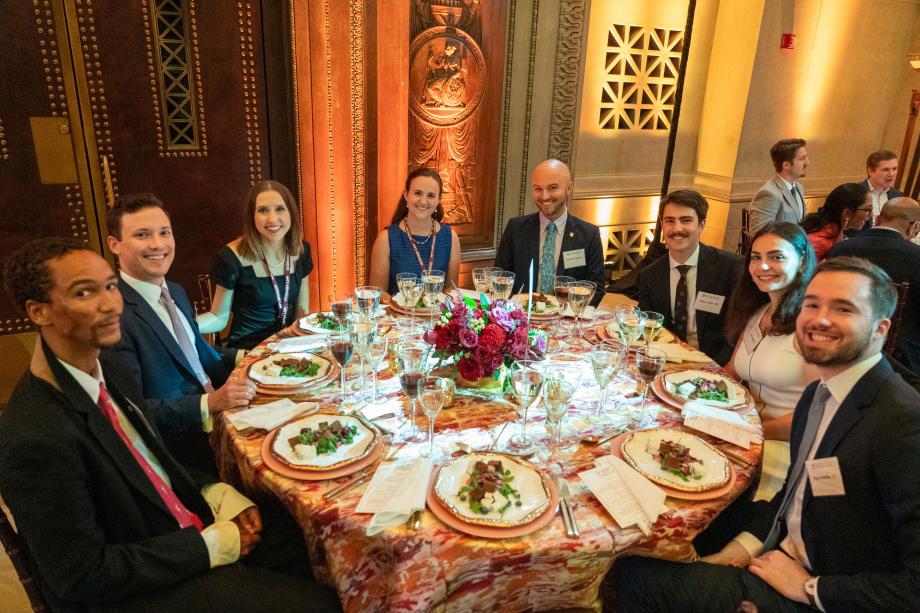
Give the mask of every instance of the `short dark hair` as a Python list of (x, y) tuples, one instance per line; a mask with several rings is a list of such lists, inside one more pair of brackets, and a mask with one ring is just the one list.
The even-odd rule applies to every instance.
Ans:
[(889, 150), (884, 149), (872, 153), (868, 157), (866, 163), (867, 170), (875, 170), (882, 162), (898, 158), (897, 154)]
[(107, 231), (109, 235), (114, 236), (117, 240), (122, 240), (121, 231), (121, 225), (122, 217), (126, 214), (134, 213), (145, 208), (152, 207), (160, 208), (169, 218), (169, 214), (164, 205), (153, 193), (143, 193), (127, 194), (118, 198), (110, 209), (107, 214)]
[(865, 204), (868, 189), (864, 183), (845, 183), (834, 188), (828, 195), (824, 203), (817, 212), (808, 214), (802, 221), (801, 225), (807, 233), (814, 232), (823, 228), (829, 224), (835, 224), (841, 228), (843, 227), (843, 212), (848, 211), (854, 213)]
[(660, 205), (660, 209), (663, 215), (664, 209), (667, 204), (672, 204), (692, 208), (696, 213), (700, 222), (706, 219), (708, 211), (708, 203), (704, 197), (698, 192), (694, 190), (676, 190), (666, 195)]
[(866, 259), (849, 256), (841, 256), (828, 259), (819, 264), (815, 272), (815, 276), (823, 272), (850, 272), (860, 274), (868, 278), (871, 282), (870, 293), (870, 299), (874, 316), (881, 318), (889, 318), (894, 314), (897, 304), (897, 292), (891, 278), (883, 269)]
[(776, 172), (781, 172), (784, 162), (792, 163), (799, 148), (806, 146), (805, 139), (795, 138), (793, 139), (784, 139), (779, 141), (772, 146), (770, 150), (771, 158)]
[[(426, 167), (418, 167), (409, 173), (405, 183), (405, 193), (409, 190), (413, 180), (418, 177), (426, 177), (434, 179), (438, 185), (439, 202), (432, 216), (433, 219), (440, 222), (444, 216), (444, 210), (440, 200), (443, 190), (443, 183), (440, 174), (434, 168)], [(404, 193), (400, 198), (390, 223), (395, 226), (408, 215), (408, 206)]]
[(74, 251), (91, 251), (84, 243), (70, 238), (53, 237), (31, 241), (12, 254), (4, 269), (4, 284), (7, 292), (24, 313), (27, 301), (49, 302), (52, 285), (51, 272), (47, 265), (47, 261), (61, 258)]

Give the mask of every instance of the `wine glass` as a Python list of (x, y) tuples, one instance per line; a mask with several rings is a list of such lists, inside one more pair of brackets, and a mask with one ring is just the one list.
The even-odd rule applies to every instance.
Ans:
[(429, 319), (430, 326), (433, 325), (434, 315), (440, 304), (440, 298), (442, 293), (446, 275), (443, 271), (433, 270), (421, 276), (421, 282), (427, 305), (430, 310)]
[(493, 301), (506, 300), (510, 299), (516, 275), (512, 272), (502, 271), (492, 276)]
[(568, 303), (568, 285), (576, 281), (573, 277), (561, 275), (554, 276), (554, 294), (559, 304), (559, 310), (560, 314), (564, 312)]
[(555, 462), (558, 446), (561, 438), (562, 422), (568, 410), (568, 403), (574, 392), (575, 386), (571, 383), (557, 377), (548, 377), (544, 384), (544, 394), (543, 398), (546, 409), (547, 421), (551, 427), (550, 451), (549, 460)]
[(415, 423), (416, 413), (416, 403), (419, 382), (424, 377), (431, 346), (424, 342), (412, 341), (399, 341), (396, 351), (399, 368), (399, 377), (401, 386), (409, 401), (410, 407), (410, 430), (402, 439), (406, 441), (416, 442), (419, 438), (419, 433)]
[(630, 346), (634, 345), (645, 329), (645, 325), (646, 317), (643, 312), (637, 309), (620, 309), (617, 314), (620, 335), (624, 343)]
[(389, 339), (385, 336), (375, 336), (368, 345), (367, 350), (367, 360), (372, 372), (373, 388), (373, 397), (372, 402), (376, 402), (378, 398), (377, 371), (381, 363), (388, 353), (389, 345)]
[(506, 272), (500, 267), (491, 267), (484, 267), (487, 281), (487, 292), (489, 296), (490, 301), (494, 301), (495, 297), (494, 292), (493, 280), (495, 276), (504, 272)]
[(642, 394), (642, 401), (640, 409), (640, 414), (644, 414), (647, 397), (647, 393), (651, 383), (662, 371), (666, 362), (666, 354), (658, 349), (644, 347), (640, 347), (634, 352), (636, 363), (636, 371), (639, 378), (645, 383)]
[(645, 317), (643, 334), (647, 348), (651, 341), (656, 338), (663, 324), (664, 318), (663, 314), (652, 311), (643, 311), (642, 313)]
[(349, 317), (352, 311), (352, 302), (351, 297), (345, 294), (336, 293), (329, 296), (330, 307), (341, 328), (347, 325)]
[(410, 316), (414, 318), (415, 314), (415, 306), (421, 295), (422, 291), (421, 282), (417, 274), (411, 273), (398, 273), (396, 276), (398, 290), (403, 299), (405, 304), (410, 310)]
[(595, 411), (595, 415), (601, 416), (606, 399), (607, 387), (617, 374), (626, 352), (625, 348), (621, 351), (615, 351), (602, 347), (591, 352), (590, 356), (590, 360), (595, 380), (600, 388), (600, 392)]
[(580, 319), (594, 294), (596, 286), (593, 282), (585, 281), (575, 281), (568, 284), (567, 299), (575, 318), (573, 335), (574, 339), (578, 339), (580, 335), (580, 330), (579, 325)]
[(429, 422), (428, 435), (428, 447), (427, 452), (423, 450), (422, 455), (427, 457), (433, 455), (433, 433), (435, 419), (441, 410), (446, 400), (449, 386), (449, 380), (441, 377), (433, 377), (429, 376), (418, 383), (417, 391), (418, 401)]
[(352, 329), (354, 349), (360, 360), (360, 369), (361, 375), (359, 391), (364, 389), (365, 384), (365, 361), (367, 357), (369, 345), (376, 335), (377, 329), (377, 324), (373, 322), (360, 321), (352, 324)]
[(487, 293), (490, 289), (489, 279), (487, 274), (488, 268), (475, 268), (472, 272), (474, 287), (477, 293)]
[(355, 289), (354, 296), (358, 311), (361, 317), (366, 321), (372, 321), (380, 303), (381, 290), (373, 286), (360, 286)]
[(330, 349), (333, 356), (340, 367), (341, 375), (341, 399), (344, 403), (346, 395), (346, 367), (352, 356), (354, 349), (354, 342), (352, 332), (348, 327), (344, 330), (334, 331), (328, 335)]
[(522, 411), (523, 416), (520, 434), (511, 437), (509, 441), (509, 449), (524, 456), (532, 451), (531, 443), (527, 437), (526, 431), (528, 410), (539, 396), (542, 389), (543, 379), (542, 367), (539, 363), (529, 360), (519, 360), (511, 366), (511, 377), (512, 389)]

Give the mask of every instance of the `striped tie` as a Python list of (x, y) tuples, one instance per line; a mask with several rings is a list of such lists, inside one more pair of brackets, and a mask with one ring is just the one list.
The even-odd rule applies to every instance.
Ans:
[(165, 282), (161, 287), (161, 299), (166, 307), (170, 318), (177, 342), (183, 354), (186, 358), (190, 365), (194, 374), (206, 392), (210, 393), (214, 389), (209, 380), (204, 370), (197, 352), (185, 329), (176, 305), (170, 294)]

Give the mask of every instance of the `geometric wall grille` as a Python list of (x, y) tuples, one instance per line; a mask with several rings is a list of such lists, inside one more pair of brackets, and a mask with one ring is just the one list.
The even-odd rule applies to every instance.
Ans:
[(190, 34), (188, 10), (185, 0), (155, 0), (153, 6), (153, 20), (155, 27), (155, 50), (160, 102), (166, 149), (171, 150), (198, 149), (201, 143), (197, 118), (195, 74), (192, 69), (192, 44)]
[(604, 82), (602, 86), (599, 119), (599, 128), (615, 130), (666, 130), (670, 128), (673, 113), (683, 40), (683, 31), (615, 24), (609, 28), (606, 49)]
[(602, 236), (606, 235), (604, 254), (606, 277), (615, 280), (634, 269), (645, 255), (654, 238), (655, 222), (647, 223), (607, 226), (601, 226), (600, 231)]

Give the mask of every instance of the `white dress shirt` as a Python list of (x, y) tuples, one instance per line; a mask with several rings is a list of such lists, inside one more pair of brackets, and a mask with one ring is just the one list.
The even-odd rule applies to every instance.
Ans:
[[(557, 267), (560, 255), (563, 235), (568, 215), (567, 210), (555, 220), (551, 221), (540, 211), (538, 214), (540, 229), (538, 255), (535, 263), (535, 267), (538, 277), (541, 266), (543, 247), (545, 242), (547, 226), (551, 223), (555, 224), (557, 232), (555, 237), (554, 258), (554, 273)], [(540, 287), (539, 279), (535, 279), (535, 286)]]
[(795, 211), (799, 221), (800, 221), (804, 218), (805, 210), (805, 205), (802, 194), (798, 190), (796, 185), (785, 180), (781, 175), (776, 175), (784, 185), (787, 191), (792, 195), (799, 208)]
[[(120, 274), (122, 279), (144, 299), (162, 322), (178, 345), (178, 342), (168, 310), (162, 300), (162, 290), (161, 286), (134, 278), (122, 270)], [(209, 410), (208, 399), (208, 394), (201, 394), (200, 409), (203, 431), (207, 433), (211, 432), (213, 428), (213, 421)], [(176, 308), (188, 338), (192, 340), (192, 349), (197, 353), (197, 348), (195, 344), (195, 334), (181, 309)]]
[(699, 350), (696, 325), (695, 309), (696, 283), (700, 248), (698, 244), (696, 250), (685, 262), (678, 262), (669, 255), (670, 273), (670, 304), (672, 316), (674, 311), (677, 286), (680, 278), (680, 273), (676, 268), (680, 265), (689, 265), (690, 269), (686, 273), (688, 318), (687, 323), (687, 343)]
[(867, 182), (872, 199), (872, 219), (874, 223), (884, 205), (889, 199), (888, 192), (890, 188), (876, 188), (867, 178)]

